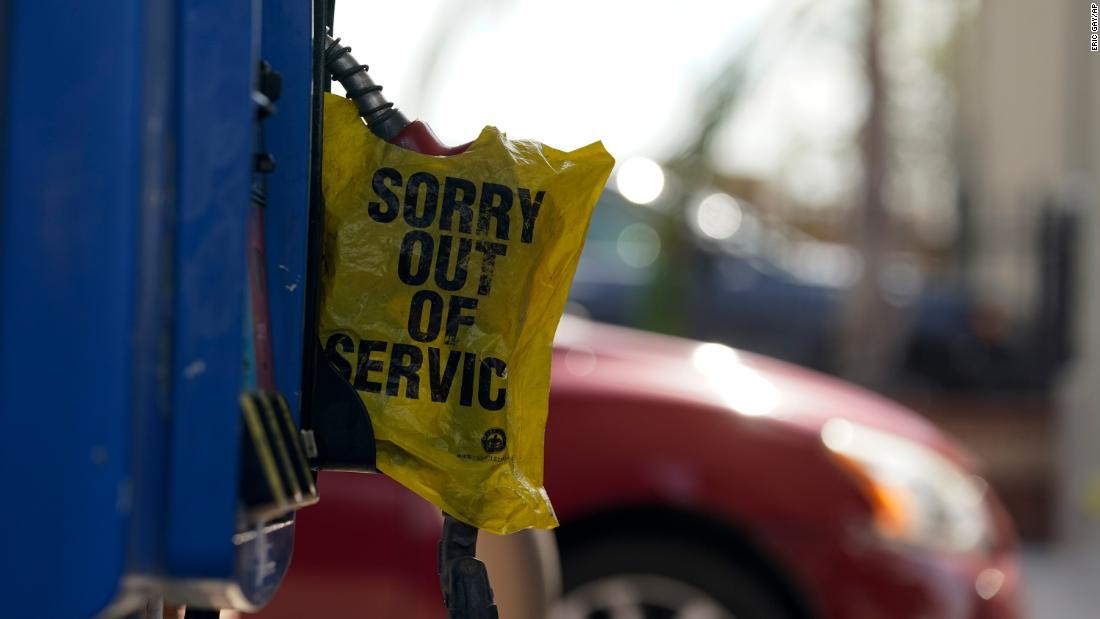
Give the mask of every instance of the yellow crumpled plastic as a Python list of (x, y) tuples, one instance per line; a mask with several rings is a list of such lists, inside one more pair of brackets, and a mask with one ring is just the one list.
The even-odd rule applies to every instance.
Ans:
[(499, 535), (531, 527), (552, 528), (558, 524), (543, 482), (543, 452), (553, 338), (581, 251), (591, 212), (615, 162), (599, 142), (565, 153), (532, 141), (512, 141), (494, 127), (486, 127), (464, 153), (445, 157), (425, 155), (383, 142), (366, 128), (351, 101), (330, 95), (325, 100), (323, 188), (326, 212), (323, 275), (319, 334), (329, 360), (356, 389), (369, 412), (377, 438), (377, 468), (458, 519)]

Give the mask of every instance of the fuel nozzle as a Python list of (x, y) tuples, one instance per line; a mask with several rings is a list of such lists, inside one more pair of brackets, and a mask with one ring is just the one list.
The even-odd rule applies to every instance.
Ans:
[(451, 515), (444, 513), (443, 536), (438, 545), (437, 566), (448, 619), (499, 619), (498, 609), (495, 604), (485, 564), (476, 557), (477, 528), (456, 519)]
[(369, 67), (358, 62), (351, 54), (351, 48), (340, 44), (340, 39), (326, 34), (324, 59), (326, 71), (345, 88), (347, 97), (356, 104), (360, 115), (366, 122), (370, 130), (383, 140), (390, 140), (410, 124), (409, 119), (381, 94), (382, 86), (374, 83), (368, 73)]
[[(462, 152), (469, 144), (452, 147), (443, 146), (423, 121), (412, 122), (381, 94), (382, 86), (374, 83), (368, 74), (368, 66), (360, 63), (350, 54), (351, 48), (340, 44), (340, 39), (325, 34), (324, 65), (331, 78), (341, 83), (348, 97), (356, 104), (359, 114), (366, 122), (369, 129), (379, 138), (425, 154), (446, 155)], [(476, 557), (477, 528), (444, 514), (443, 534), (438, 547), (438, 572), (448, 619), (499, 619), (485, 564)], [(338, 451), (341, 455), (368, 453), (373, 463), (373, 430), (368, 421), (364, 431), (347, 433), (337, 418), (331, 432), (321, 431), (318, 435), (318, 452), (322, 440), (331, 442), (334, 435), (339, 437), (339, 445), (347, 447)], [(346, 382), (330, 372), (324, 375), (332, 386), (329, 394), (350, 389)], [(349, 435), (363, 437), (369, 445), (360, 445), (348, 441)], [(353, 422), (362, 425), (364, 416), (353, 415)], [(352, 392), (352, 400), (358, 402), (358, 397)]]

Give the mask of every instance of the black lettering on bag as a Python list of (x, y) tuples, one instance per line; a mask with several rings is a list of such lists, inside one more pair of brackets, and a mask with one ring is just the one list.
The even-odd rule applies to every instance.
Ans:
[(460, 351), (449, 351), (447, 358), (446, 366), (440, 372), (441, 350), (434, 347), (428, 347), (429, 382), (432, 402), (446, 402), (449, 396), (462, 354)]
[(445, 342), (448, 344), (455, 344), (457, 340), (458, 329), (460, 325), (474, 325), (474, 317), (472, 313), (468, 314), (461, 313), (465, 309), (476, 310), (478, 302), (476, 298), (467, 297), (456, 295), (452, 295), (450, 299), (448, 311)]
[(452, 249), (455, 237), (448, 235), (440, 235), (438, 254), (436, 258), (435, 281), (439, 288), (448, 291), (458, 291), (462, 289), (466, 282), (468, 271), (468, 266), (472, 243), (471, 238), (458, 238), (458, 252), (455, 260), (454, 275), (452, 279), (447, 276), (450, 269)]
[(482, 408), (493, 411), (500, 410), (504, 407), (506, 398), (506, 388), (502, 386), (497, 391), (495, 397), (491, 398), (489, 394), (493, 375), (503, 378), (506, 376), (506, 363), (500, 359), (492, 357), (484, 357), (481, 362), (479, 378), (478, 401)]
[(533, 240), (536, 219), (539, 213), (545, 195), (545, 191), (538, 191), (533, 201), (531, 199), (530, 190), (520, 187), (518, 190), (523, 220), (521, 235), (521, 242), (530, 244)]
[(354, 351), (354, 341), (350, 336), (340, 333), (334, 333), (328, 337), (325, 347), (325, 355), (328, 360), (334, 367), (338, 374), (350, 383), (352, 368), (351, 364), (340, 352), (350, 353)]
[[(411, 286), (418, 286), (426, 282), (431, 273), (431, 263), (434, 250), (434, 240), (428, 232), (420, 230), (414, 230), (407, 233), (403, 238), (398, 263), (398, 276), (402, 282)], [(414, 252), (419, 245), (419, 251), (415, 274), (413, 270), (413, 262)]]
[(382, 203), (371, 201), (368, 205), (368, 212), (372, 219), (380, 223), (388, 223), (393, 221), (399, 213), (399, 198), (393, 190), (386, 186), (386, 181), (398, 188), (402, 186), (403, 180), (400, 172), (392, 168), (379, 168), (375, 173), (372, 180), (372, 186), (376, 194), (384, 201), (387, 208), (384, 209)]
[(453, 177), (445, 177), (443, 195), (440, 213), (440, 230), (452, 231), (452, 221), (456, 210), (459, 215), (458, 229), (461, 233), (470, 234), (473, 215), (472, 207), (476, 197), (476, 186), (469, 180)]
[[(429, 226), (434, 222), (438, 203), (438, 180), (431, 174), (424, 172), (417, 172), (411, 176), (406, 188), (404, 211), (404, 219), (411, 226), (418, 228), (424, 228)], [(421, 215), (417, 215), (417, 209), (421, 187), (424, 187), (424, 209)]]
[(473, 399), (474, 382), (475, 374), (476, 354), (466, 351), (463, 355), (463, 370), (461, 387), (460, 392), (460, 405), (465, 406), (471, 406)]
[(417, 373), (422, 365), (423, 355), (420, 349), (413, 345), (395, 343), (392, 348), (386, 388), (386, 394), (390, 396), (398, 395), (400, 388), (400, 382), (403, 377), (406, 381), (405, 397), (411, 399), (418, 399), (419, 391), (419, 377)]
[[(432, 290), (419, 290), (411, 298), (407, 327), (409, 335), (415, 340), (421, 342), (432, 342), (437, 339), (441, 328), (444, 302), (440, 294)], [(428, 308), (428, 322), (426, 328), (421, 328), (424, 324), (423, 316), (426, 304)]]
[(476, 245), (476, 249), (483, 254), (478, 289), (478, 294), (484, 296), (489, 294), (491, 290), (492, 281), (495, 270), (495, 258), (498, 256), (505, 256), (507, 253), (507, 245), (500, 243), (485, 241), (478, 241)]
[(362, 340), (359, 345), (357, 369), (354, 385), (356, 390), (372, 393), (381, 393), (382, 383), (369, 380), (369, 373), (373, 371), (377, 372), (383, 370), (383, 360), (370, 358), (372, 352), (385, 352), (388, 346), (387, 342), (372, 340)]
[(508, 211), (512, 208), (513, 197), (510, 187), (493, 183), (485, 182), (482, 186), (482, 194), (479, 206), (477, 230), (479, 235), (489, 232), (490, 218), (496, 219), (496, 238), (505, 241), (509, 239), (509, 218)]

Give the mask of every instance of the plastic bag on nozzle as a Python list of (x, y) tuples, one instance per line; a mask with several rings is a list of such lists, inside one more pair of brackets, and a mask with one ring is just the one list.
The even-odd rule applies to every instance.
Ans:
[(367, 129), (352, 102), (330, 95), (326, 98), (323, 187), (326, 209), (320, 336), (328, 359), (354, 387), (368, 409), (377, 437), (377, 468), (457, 518), (487, 531), (502, 534), (530, 527), (549, 528), (558, 524), (543, 484), (543, 438), (547, 414), (552, 340), (583, 245), (592, 209), (612, 169), (613, 160), (599, 142), (567, 153), (530, 141), (513, 141), (489, 126), (460, 154), (442, 157), (421, 154), (380, 140)]

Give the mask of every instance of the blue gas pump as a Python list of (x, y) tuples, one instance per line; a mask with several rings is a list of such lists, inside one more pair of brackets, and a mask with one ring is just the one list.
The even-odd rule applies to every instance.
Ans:
[[(0, 427), (0, 471), (7, 473), (0, 526), (0, 617), (159, 617), (163, 602), (187, 606), (188, 619), (217, 616), (217, 609), (257, 610), (272, 598), (290, 563), (296, 511), (317, 500), (314, 469), (374, 471), (374, 433), (361, 399), (326, 359), (315, 333), (323, 212), (320, 190), (321, 97), (332, 77), (343, 82), (373, 132), (408, 124), (340, 42), (330, 36), (333, 0), (254, 0), (248, 3), (193, 0), (100, 2), (16, 0), (0, 4)], [(474, 557), (477, 529), (447, 516), (439, 549), (439, 577), (449, 617), (497, 617), (484, 565)]]
[(271, 597), (290, 560), (295, 510), (315, 499), (296, 425), (302, 407), (311, 181), (315, 178), (320, 61), (313, 42), (323, 36), (327, 12), (323, 2), (280, 0), (237, 2), (202, 0), (96, 2), (15, 0), (0, 4), (0, 424), (0, 464), (9, 481), (0, 510), (0, 617), (126, 616), (161, 598), (198, 608), (256, 609)]

